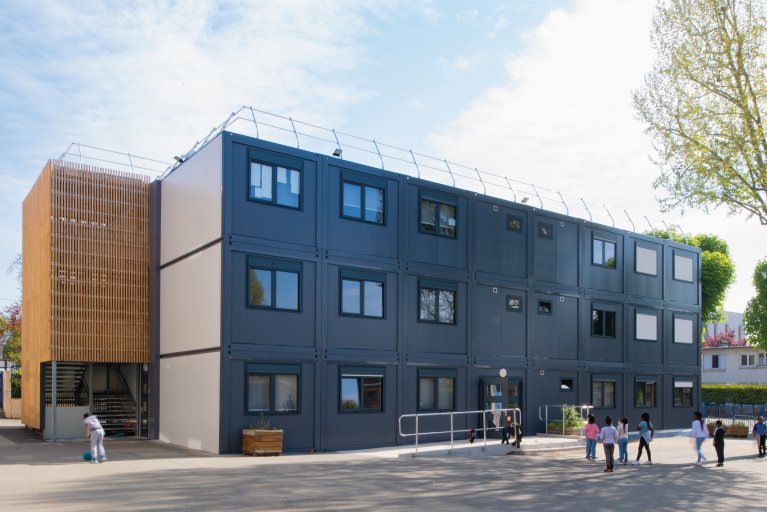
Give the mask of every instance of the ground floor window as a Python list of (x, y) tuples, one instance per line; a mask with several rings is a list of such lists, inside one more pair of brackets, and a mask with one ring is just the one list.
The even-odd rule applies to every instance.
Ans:
[(692, 394), (693, 382), (690, 380), (678, 380), (674, 379), (674, 394), (673, 405), (676, 407), (692, 407)]
[(455, 410), (455, 389), (456, 371), (444, 369), (423, 369), (419, 370), (418, 383), (418, 411), (435, 411), (437, 410), (446, 411)]
[(298, 411), (297, 403), (299, 394), (300, 365), (247, 364), (247, 413), (289, 413)]
[(635, 407), (640, 408), (652, 408), (656, 407), (656, 397), (657, 383), (656, 379), (638, 378), (636, 379), (635, 394)]
[(616, 384), (615, 377), (603, 376), (594, 376), (592, 379), (592, 405), (596, 408), (615, 408), (615, 394)]
[(383, 411), (384, 368), (366, 367), (342, 367), (340, 373), (340, 412), (379, 412)]

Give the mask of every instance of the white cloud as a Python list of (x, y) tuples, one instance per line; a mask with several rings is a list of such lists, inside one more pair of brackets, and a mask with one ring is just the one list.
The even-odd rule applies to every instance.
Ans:
[[(570, 11), (553, 10), (540, 25), (525, 35), (525, 49), (506, 63), (508, 82), (487, 91), (445, 127), (428, 136), (434, 152), (451, 160), (585, 198), (595, 203), (611, 205), (615, 215), (623, 216), (623, 208), (633, 212), (638, 231), (646, 228), (641, 215), (661, 219), (651, 183), (658, 173), (647, 157), (650, 143), (641, 126), (635, 119), (631, 101), (631, 91), (639, 86), (655, 56), (648, 42), (653, 3), (642, 0), (615, 2), (611, 0), (578, 0)], [(767, 233), (756, 222), (716, 215), (707, 216), (698, 212), (686, 212), (682, 218), (676, 213), (666, 215), (665, 219), (677, 219), (687, 232), (714, 232), (729, 241), (738, 270), (738, 281), (729, 294), (726, 307), (740, 311), (753, 293), (750, 283), (751, 272), (758, 258), (765, 256), (767, 244), (761, 243)]]
[(457, 56), (452, 58), (441, 57), (437, 60), (437, 64), (444, 74), (451, 75), (470, 71), (477, 61), (477, 56)]

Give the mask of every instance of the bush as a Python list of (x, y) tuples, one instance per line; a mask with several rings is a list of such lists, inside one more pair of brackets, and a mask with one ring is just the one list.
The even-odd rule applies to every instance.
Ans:
[(10, 384), (11, 398), (21, 398), (21, 370), (16, 369), (11, 371), (10, 380)]
[(749, 384), (701, 384), (701, 397), (703, 402), (710, 403), (714, 403), (759, 404), (767, 403), (767, 385)]

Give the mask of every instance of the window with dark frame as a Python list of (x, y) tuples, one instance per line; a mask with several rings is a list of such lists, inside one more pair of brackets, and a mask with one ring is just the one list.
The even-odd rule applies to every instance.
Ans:
[(637, 379), (635, 387), (635, 407), (644, 408), (652, 408), (656, 407), (657, 385), (657, 380), (645, 380)]
[(616, 243), (613, 241), (606, 240), (594, 237), (592, 241), (592, 263), (595, 265), (611, 268), (616, 268)]
[(249, 185), (249, 199), (296, 209), (301, 208), (301, 171), (297, 169), (251, 160), (250, 164)]
[(563, 391), (573, 391), (574, 389), (574, 379), (572, 378), (562, 378), (560, 382), (560, 390)]
[(384, 216), (385, 195), (384, 188), (376, 186), (358, 183), (344, 179), (343, 183), (342, 204), (342, 217), (358, 220), (375, 224), (383, 224), (385, 219)]
[(341, 269), (341, 315), (348, 316), (357, 316), (371, 318), (384, 318), (384, 289), (385, 275), (365, 272), (358, 272), (351, 270)]
[(263, 413), (298, 413), (298, 405), (300, 378), (300, 365), (247, 364), (246, 369), (246, 408), (248, 414)]
[(506, 224), (507, 230), (515, 232), (523, 232), (523, 221), (521, 216), (509, 214), (507, 215)]
[(615, 408), (615, 399), (616, 381), (612, 379), (594, 377), (592, 380), (592, 405), (596, 408), (603, 408), (608, 409)]
[(539, 222), (537, 232), (539, 237), (543, 238), (552, 239), (553, 237), (553, 224), (547, 223)]
[(248, 288), (247, 305), (251, 307), (289, 311), (300, 311), (300, 289), (302, 264), (299, 262), (257, 257), (248, 257)]
[(612, 310), (595, 307), (592, 310), (592, 335), (596, 337), (605, 337), (616, 338), (616, 312)]
[(719, 359), (719, 355), (712, 355), (711, 358), (711, 369), (718, 369), (720, 368), (719, 363), (720, 363)]
[(689, 380), (674, 380), (674, 388), (673, 407), (692, 407), (692, 393), (693, 383)]
[(455, 370), (419, 370), (418, 405), (418, 411), (450, 411), (455, 410), (455, 386), (456, 374)]
[(456, 289), (435, 283), (425, 281), (419, 283), (419, 321), (424, 322), (448, 324), (455, 324), (456, 298)]
[(384, 374), (381, 368), (341, 368), (340, 375), (340, 395), (339, 399), (340, 407), (340, 412), (383, 412)]
[(553, 308), (553, 303), (550, 301), (539, 300), (538, 302), (538, 306), (537, 311), (539, 314), (545, 314), (549, 315), (552, 314)]
[(449, 238), (455, 238), (457, 221), (456, 218), (456, 205), (428, 198), (420, 198), (420, 232), (431, 234)]

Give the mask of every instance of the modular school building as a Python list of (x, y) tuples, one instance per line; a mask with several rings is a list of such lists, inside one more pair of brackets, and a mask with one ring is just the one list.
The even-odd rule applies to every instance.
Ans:
[[(700, 358), (700, 252), (696, 248), (588, 222), (564, 215), (234, 133), (223, 131), (150, 188), (151, 210), (149, 284), (151, 358), (148, 365), (148, 436), (208, 452), (239, 452), (242, 428), (264, 417), (285, 430), (285, 449), (299, 451), (390, 445), (403, 442), (398, 433), (398, 417), (409, 413), (487, 409), (493, 404), (520, 408), (527, 436), (544, 430), (538, 407), (549, 404), (590, 404), (598, 418), (626, 415), (634, 421), (647, 410), (656, 428), (685, 427), (699, 402)], [(456, 420), (456, 428), (477, 426), (465, 417)]]

